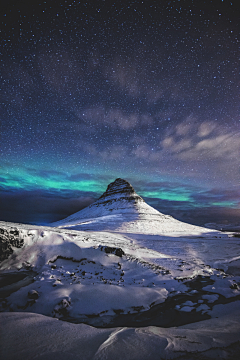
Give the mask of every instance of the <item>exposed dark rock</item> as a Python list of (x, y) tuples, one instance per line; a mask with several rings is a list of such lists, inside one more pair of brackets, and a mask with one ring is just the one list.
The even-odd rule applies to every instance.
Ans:
[(22, 263), (22, 268), (26, 269), (27, 270), (31, 270), (32, 269), (32, 265), (28, 262), (27, 261)]
[(69, 312), (70, 305), (71, 303), (71, 299), (62, 299), (55, 307), (53, 311), (54, 315), (54, 317), (64, 317), (68, 316)]
[(123, 309), (122, 309), (113, 309), (114, 313), (118, 315), (125, 312), (124, 311)]
[(19, 231), (16, 229), (10, 229), (10, 234), (17, 236), (16, 235), (18, 236), (19, 235)]
[(19, 230), (15, 228), (5, 229), (1, 228), (0, 231), (0, 261), (2, 261), (8, 258), (14, 251), (13, 247), (20, 248), (24, 245), (24, 241), (20, 236)]
[(105, 253), (110, 253), (114, 254), (119, 257), (121, 257), (126, 254), (124, 252), (121, 248), (110, 247), (106, 246), (102, 246), (101, 249), (101, 251), (105, 251)]
[(35, 300), (39, 298), (39, 293), (35, 290), (30, 290), (28, 293), (28, 298), (31, 299)]
[(116, 180), (108, 185), (107, 189), (96, 202), (92, 205), (96, 206), (97, 204), (100, 205), (104, 205), (125, 200), (131, 202), (136, 203), (139, 201), (145, 202), (144, 201), (140, 196), (136, 194), (134, 189), (130, 183), (120, 178), (117, 178)]
[[(68, 260), (72, 260), (70, 261), (75, 262), (79, 263), (83, 261), (87, 260), (87, 258), (83, 258), (78, 260), (73, 258), (74, 257), (66, 257), (61, 255), (57, 255), (59, 256), (56, 256), (56, 258), (52, 260), (49, 260), (49, 263), (53, 263), (57, 261), (59, 259)], [(57, 267), (52, 267), (56, 265), (52, 265), (50, 266), (54, 269)]]

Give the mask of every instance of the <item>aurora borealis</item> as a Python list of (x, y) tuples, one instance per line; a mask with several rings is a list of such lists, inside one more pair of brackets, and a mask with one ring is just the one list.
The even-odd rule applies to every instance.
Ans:
[(20, 222), (45, 223), (58, 220), (90, 204), (105, 191), (108, 183), (120, 177), (130, 182), (138, 193), (152, 206), (181, 220), (199, 224), (207, 222), (240, 222), (240, 167), (239, 66), (239, 23), (240, 7), (238, 2), (224, 0), (204, 1), (187, 0), (151, 1), (42, 1), (36, 2), (11, 0), (1, 6), (1, 113), (1, 154), (0, 185), (1, 193), (0, 220)]

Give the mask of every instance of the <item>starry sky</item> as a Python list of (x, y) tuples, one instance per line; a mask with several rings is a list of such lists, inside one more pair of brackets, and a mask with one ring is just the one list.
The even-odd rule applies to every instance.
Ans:
[(100, 0), (96, 1), (28, 1), (7, 0), (1, 7), (1, 31), (0, 35), (1, 71), (0, 115), (1, 121), (0, 220), (44, 224), (61, 219), (89, 205), (103, 193), (109, 183), (119, 177), (126, 179), (149, 204), (164, 213), (170, 214), (181, 220), (200, 225), (209, 222), (240, 223), (240, 185), (239, 48), (239, 31), (240, 5), (238, 1), (219, 0), (117, 1)]

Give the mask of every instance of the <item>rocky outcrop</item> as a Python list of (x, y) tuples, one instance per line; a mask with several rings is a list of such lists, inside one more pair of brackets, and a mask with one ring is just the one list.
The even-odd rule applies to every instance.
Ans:
[(134, 189), (131, 184), (127, 181), (123, 179), (119, 178), (116, 179), (116, 180), (108, 185), (107, 189), (95, 203), (89, 206), (89, 208), (90, 208), (97, 205), (95, 204), (101, 205), (112, 204), (110, 203), (125, 201), (133, 203), (133, 204), (139, 202), (144, 202), (144, 200), (138, 195), (136, 193)]
[(141, 199), (135, 192), (135, 191), (131, 184), (127, 181), (123, 179), (119, 178), (116, 179), (116, 180), (108, 185), (107, 189), (99, 199), (103, 199), (110, 196), (120, 195), (121, 196), (123, 195), (131, 197), (136, 197)]
[(15, 247), (19, 248), (23, 246), (24, 242), (24, 240), (20, 237), (19, 230), (15, 228), (6, 229), (0, 228), (0, 261), (2, 261), (8, 258), (13, 252), (13, 247)]

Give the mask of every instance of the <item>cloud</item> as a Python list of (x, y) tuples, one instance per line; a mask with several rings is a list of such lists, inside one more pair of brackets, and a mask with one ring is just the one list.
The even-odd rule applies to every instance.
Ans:
[(111, 145), (111, 143), (110, 142), (108, 146), (102, 148), (93, 144), (89, 143), (86, 141), (80, 141), (78, 145), (79, 148), (91, 157), (95, 157), (99, 163), (101, 160), (104, 164), (107, 160), (110, 163), (113, 159), (113, 161), (117, 160), (120, 161), (125, 158), (127, 163), (128, 156), (129, 154), (129, 150), (128, 146), (115, 144)]
[(165, 48), (158, 45), (153, 50), (152, 41), (148, 44), (135, 44), (127, 54), (116, 55), (102, 68), (102, 72), (107, 81), (117, 89), (122, 92), (123, 92), (133, 99), (140, 97), (144, 97), (149, 104), (163, 100), (167, 97), (176, 100), (183, 99), (192, 95), (185, 85), (185, 80), (183, 76), (183, 72), (188, 77), (189, 75), (186, 69), (186, 58), (181, 68), (181, 71), (176, 71), (175, 67), (171, 65), (171, 58)]
[(199, 173), (201, 173), (201, 167), (204, 166), (209, 169), (206, 175), (209, 177), (212, 175), (217, 176), (220, 183), (222, 179), (232, 179), (236, 184), (239, 173), (240, 134), (233, 132), (227, 132), (220, 134), (218, 132), (212, 132), (209, 137), (199, 141), (195, 139), (192, 140), (192, 145), (187, 148), (179, 150), (180, 146), (190, 140), (176, 140), (176, 142), (170, 150), (171, 154), (174, 158), (186, 163), (195, 165), (196, 160), (199, 167)]
[(132, 152), (133, 155), (138, 158), (143, 159), (149, 159), (150, 157), (150, 148), (148, 146), (144, 145), (138, 145)]
[(192, 197), (196, 203), (200, 206), (212, 206), (216, 204), (218, 204), (218, 206), (236, 208), (240, 208), (240, 189), (236, 188), (237, 189), (212, 189), (203, 191), (203, 190), (196, 192), (192, 194)]
[(198, 129), (198, 131), (197, 135), (200, 137), (205, 137), (211, 134), (216, 127), (216, 124), (212, 122), (204, 122), (202, 123), (201, 123)]
[(126, 130), (134, 128), (138, 123), (139, 119), (137, 115), (136, 114), (124, 115), (122, 111), (118, 109), (113, 109), (115, 110), (110, 110), (107, 114), (105, 118), (105, 123), (109, 124), (111, 126), (115, 126), (115, 125), (124, 130)]
[(123, 59), (117, 55), (113, 62), (105, 67), (103, 70), (105, 77), (110, 81), (116, 86), (128, 93), (128, 95), (135, 97), (139, 96), (141, 92), (141, 84), (138, 67), (136, 63), (132, 57), (127, 58)]
[(128, 153), (128, 149), (126, 146), (120, 145), (114, 145), (104, 150), (99, 152), (99, 155), (102, 159), (107, 160), (122, 160)]
[(127, 113), (118, 108), (112, 108), (108, 109), (103, 106), (87, 108), (82, 111), (76, 110), (75, 112), (79, 118), (83, 121), (85, 125), (96, 127), (106, 126), (114, 129), (129, 130), (133, 129), (140, 126), (148, 126), (153, 124), (153, 118), (148, 114), (138, 114), (133, 112), (131, 113)]
[(188, 149), (192, 147), (192, 140), (190, 139), (185, 139), (185, 138), (177, 140), (176, 142), (173, 136), (165, 138), (162, 142), (162, 146), (165, 150), (166, 149), (172, 153), (178, 153), (184, 150)]
[(192, 130), (194, 126), (194, 123), (189, 122), (189, 120), (192, 121), (194, 121), (190, 118), (185, 121), (181, 123), (176, 126), (175, 131), (176, 135), (181, 136), (185, 136), (189, 134)]
[(153, 147), (147, 136), (138, 137), (134, 136), (130, 142), (133, 146), (130, 150), (133, 159), (140, 161), (138, 166), (146, 166), (153, 171), (160, 171), (162, 175), (166, 174), (184, 177), (191, 179), (195, 178), (197, 182), (202, 181), (203, 184), (209, 181), (210, 186), (236, 186), (240, 184), (238, 183), (240, 167), (239, 159), (240, 149), (240, 135), (239, 128), (233, 124), (217, 123), (214, 121), (201, 121), (195, 117), (189, 116), (185, 120), (171, 126), (170, 125), (160, 132), (154, 134), (156, 141)]

